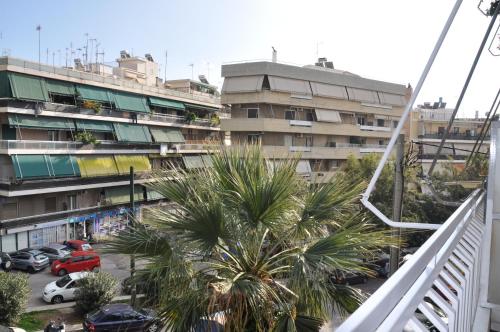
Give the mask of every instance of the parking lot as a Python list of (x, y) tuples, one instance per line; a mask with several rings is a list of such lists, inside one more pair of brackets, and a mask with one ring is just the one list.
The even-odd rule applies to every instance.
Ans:
[[(101, 260), (101, 270), (110, 273), (120, 281), (130, 275), (129, 268), (129, 255), (111, 254), (104, 254), (100, 253), (103, 247), (95, 244), (94, 249), (99, 253)], [(47, 304), (42, 300), (42, 291), (47, 284), (58, 279), (60, 277), (52, 275), (49, 267), (44, 270), (33, 274), (31, 274), (22, 271), (12, 270), (12, 273), (21, 273), (25, 274), (29, 277), (29, 281), (32, 292), (28, 303), (28, 307), (38, 306)]]

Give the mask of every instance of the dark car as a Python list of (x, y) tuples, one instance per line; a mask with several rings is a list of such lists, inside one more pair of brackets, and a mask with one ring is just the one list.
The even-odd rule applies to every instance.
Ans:
[(83, 325), (83, 331), (96, 332), (106, 331), (110, 332), (119, 331), (140, 331), (155, 332), (160, 330), (159, 322), (156, 320), (154, 312), (151, 310), (144, 309), (136, 310), (128, 304), (110, 304), (86, 316)]
[(13, 266), (11, 257), (6, 253), (0, 252), (0, 268), (4, 270), (5, 272), (9, 272), (12, 268), (12, 266)]
[(353, 285), (357, 284), (366, 283), (368, 279), (368, 277), (366, 274), (358, 272), (343, 272), (339, 271), (334, 274), (330, 277), (331, 281), (336, 284), (349, 285)]
[(10, 254), (11, 260), (12, 258), (13, 268), (27, 271), (31, 273), (37, 272), (42, 270), (49, 266), (49, 261), (48, 257), (44, 255), (41, 251), (34, 249), (25, 249)]
[(66, 246), (58, 243), (53, 243), (39, 249), (41, 251), (49, 258), (50, 264), (55, 261), (68, 256), (72, 253), (68, 250)]

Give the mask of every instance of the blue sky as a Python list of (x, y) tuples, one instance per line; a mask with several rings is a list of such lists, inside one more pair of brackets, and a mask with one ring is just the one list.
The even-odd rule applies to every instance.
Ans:
[[(398, 83), (415, 85), (443, 25), (453, 5), (454, 0), (360, 0), (354, 1), (324, 0), (256, 0), (174, 1), (89, 0), (85, 1), (57, 0), (3, 0), (0, 15), (0, 51), (8, 50), (13, 57), (38, 60), (38, 40), (35, 26), (41, 24), (42, 62), (46, 62), (46, 49), (49, 48), (49, 63), (52, 63), (52, 55), (55, 51), (55, 64), (59, 63), (59, 50), (61, 50), (61, 65), (65, 62), (65, 51), (72, 41), (74, 50), (85, 45), (85, 33), (98, 40), (105, 52), (105, 62), (114, 61), (122, 48), (141, 56), (148, 52), (162, 65), (161, 76), (164, 68), (166, 49), (168, 53), (167, 78), (191, 78), (190, 62), (194, 64), (194, 74), (208, 74), (212, 83), (221, 86), (220, 65), (227, 62), (270, 58), (272, 45), (278, 50), (278, 60), (301, 65), (313, 63), (317, 55), (329, 57), (337, 68), (347, 70), (365, 77)], [(433, 101), (442, 95), (453, 107), (488, 22), (476, 9), (477, 1), (465, 0), (449, 36), (418, 101)], [(462, 108), (461, 115), (473, 116), (475, 109), (483, 113), (488, 109), (498, 87), (498, 75), (500, 71), (500, 58), (484, 53)]]

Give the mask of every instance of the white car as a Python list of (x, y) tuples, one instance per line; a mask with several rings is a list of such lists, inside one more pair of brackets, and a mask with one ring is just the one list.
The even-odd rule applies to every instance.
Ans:
[(71, 273), (57, 280), (46, 285), (43, 291), (43, 300), (49, 303), (57, 304), (66, 301), (73, 300), (75, 297), (75, 292), (79, 286), (79, 280), (84, 278), (89, 275), (90, 272), (74, 272), (76, 273)]

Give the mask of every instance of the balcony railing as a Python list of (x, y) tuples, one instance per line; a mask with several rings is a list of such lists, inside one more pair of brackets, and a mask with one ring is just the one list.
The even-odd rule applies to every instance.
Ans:
[(484, 195), (480, 190), (476, 190), (393, 276), (392, 276), (360, 307), (339, 327), (338, 332), (403, 331), (428, 331), (430, 324), (440, 331), (473, 331), (474, 317), (478, 303), (480, 260), (480, 247), (483, 239), (485, 200)]
[(135, 151), (155, 150), (157, 153), (160, 149), (159, 144), (127, 144), (111, 141), (100, 141), (99, 144), (94, 145), (84, 144), (80, 142), (68, 141), (47, 141), (25, 140), (0, 140), (0, 149), (13, 150), (29, 150), (52, 151), (66, 151), (70, 150), (73, 153), (80, 151), (111, 150), (122, 150), (132, 154)]
[[(459, 133), (455, 134), (451, 133), (447, 136), (447, 140), (477, 140), (479, 136), (480, 135), (472, 135), (463, 133)], [(418, 138), (443, 139), (444, 134), (441, 134), (437, 133), (435, 134), (430, 134), (418, 135)], [(486, 137), (485, 135), (485, 140), (490, 140), (490, 136), (488, 134)]]
[(392, 129), (391, 127), (373, 126), (365, 125), (361, 125), (359, 126), (361, 130), (376, 131), (390, 132)]

